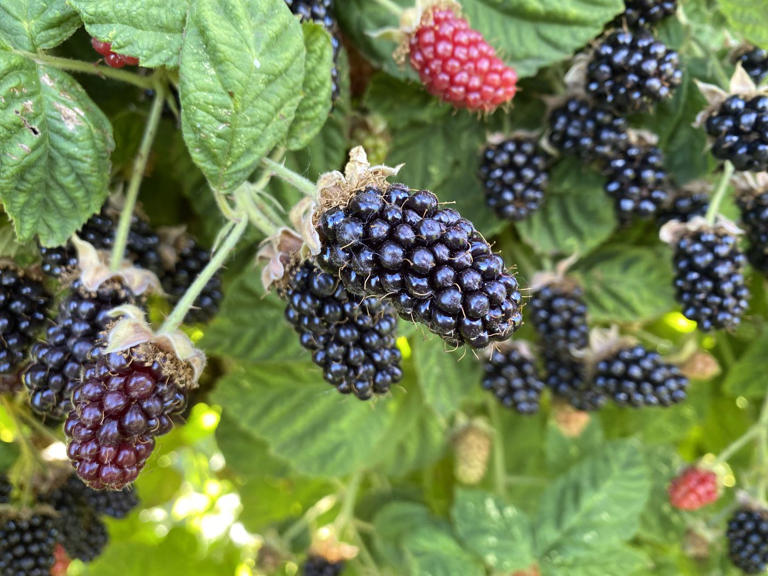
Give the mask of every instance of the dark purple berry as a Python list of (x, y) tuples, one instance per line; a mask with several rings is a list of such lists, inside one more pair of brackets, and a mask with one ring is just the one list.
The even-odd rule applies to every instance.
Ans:
[(628, 139), (626, 120), (610, 111), (592, 106), (586, 99), (570, 98), (564, 104), (553, 110), (549, 117), (549, 142), (563, 153), (575, 155), (587, 161), (607, 160), (613, 157), (626, 146)]

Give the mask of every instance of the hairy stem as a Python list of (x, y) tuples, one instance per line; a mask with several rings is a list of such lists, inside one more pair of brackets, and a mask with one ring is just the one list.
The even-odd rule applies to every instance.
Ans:
[(164, 81), (157, 81), (156, 86), (156, 91), (140, 147), (135, 158), (129, 183), (115, 236), (110, 262), (110, 267), (112, 271), (118, 270), (122, 264), (130, 230), (131, 221), (148, 160), (158, 129), (162, 113), (165, 96), (165, 86)]
[(709, 226), (713, 226), (720, 210), (721, 205), (726, 195), (729, 185), (730, 180), (734, 172), (734, 165), (730, 162), (726, 161), (724, 165), (723, 173), (713, 196), (706, 214), (706, 221)]
[(312, 182), (299, 174), (288, 168), (283, 164), (266, 157), (260, 159), (263, 166), (274, 175), (299, 191), (306, 196), (314, 198), (316, 195), (316, 185)]
[(507, 481), (503, 439), (499, 409), (495, 398), (488, 398), (487, 402), (489, 414), (494, 431), (493, 444), (494, 487), (498, 495), (504, 497), (506, 494), (506, 487)]

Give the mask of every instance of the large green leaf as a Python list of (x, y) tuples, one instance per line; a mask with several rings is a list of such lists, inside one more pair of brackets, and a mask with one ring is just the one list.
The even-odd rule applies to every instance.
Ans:
[(292, 471), (289, 463), (278, 458), (269, 452), (269, 447), (263, 439), (255, 437), (249, 430), (243, 427), (236, 419), (225, 412), (222, 416), (216, 430), (216, 441), (227, 463), (227, 468), (233, 471), (244, 479), (261, 478), (266, 476), (277, 478), (288, 476)]
[(536, 534), (539, 557), (554, 559), (577, 555), (587, 546), (606, 546), (629, 539), (637, 530), (640, 516), (651, 488), (648, 473), (642, 454), (634, 442), (624, 441), (607, 445), (604, 450), (578, 464), (562, 477), (548, 486), (541, 499)]
[(190, 0), (111, 0), (107, 2), (100, 0), (69, 0), (70, 4), (79, 12), (90, 35), (104, 42), (110, 42), (115, 52), (138, 58), (142, 67), (178, 67), (184, 28), (190, 6)]
[(110, 171), (109, 155), (114, 146), (109, 121), (78, 84), (67, 74), (56, 69), (40, 66), (11, 53), (0, 51), (0, 92), (3, 96), (3, 105), (0, 110), (0, 196), (6, 211), (13, 221), (16, 233), (20, 240), (27, 241), (38, 235), (44, 246), (63, 244), (102, 204), (107, 195)]
[(56, 47), (74, 33), (80, 25), (80, 20), (75, 12), (66, 0), (4, 0), (0, 5), (0, 45), (5, 44), (13, 48), (32, 52), (41, 49), (48, 49)]
[(525, 514), (490, 494), (475, 490), (458, 490), (455, 496), (452, 512), (453, 525), (461, 541), (466, 547), (484, 560), (486, 564), (497, 572), (509, 573), (527, 568), (534, 562), (533, 549), (533, 534), (529, 519)]
[(378, 510), (373, 520), (374, 528), (374, 543), (378, 552), (392, 565), (402, 566), (404, 560), (401, 548), (402, 542), (409, 537), (410, 532), (419, 529), (445, 530), (446, 526), (444, 522), (433, 517), (428, 509), (422, 504), (411, 502), (401, 502), (395, 501), (387, 504)]
[(448, 530), (437, 530), (430, 528), (424, 528), (411, 531), (403, 542), (403, 547), (412, 576), (455, 576), (459, 573), (463, 576), (485, 576), (486, 573), (481, 563), (468, 553), (463, 550), (453, 537)]
[(745, 37), (752, 43), (764, 49), (768, 49), (768, 4), (763, 0), (718, 0), (720, 9), (727, 19), (732, 28)]
[(301, 26), (283, 0), (262, 0), (258, 2), (243, 0), (198, 0), (190, 15), (182, 47), (180, 69), (180, 89), (183, 133), (193, 159), (203, 172), (214, 189), (230, 191), (242, 184), (256, 169), (261, 158), (286, 137), (302, 95), (304, 76), (305, 50)]
[(569, 255), (573, 253), (584, 255), (607, 239), (615, 228), (616, 220), (612, 204), (607, 198), (603, 190), (603, 179), (596, 173), (588, 170), (577, 160), (568, 158), (559, 163), (553, 170), (545, 204), (542, 208), (534, 213), (524, 222), (518, 224), (517, 228), (525, 241), (541, 254), (560, 254)]
[(652, 565), (649, 557), (640, 551), (625, 545), (618, 545), (610, 548), (598, 547), (585, 547), (578, 555), (563, 557), (553, 557), (546, 560), (542, 566), (542, 575), (547, 576), (626, 576), (639, 575), (639, 571)]
[(746, 351), (730, 369), (727, 374), (723, 386), (726, 393), (732, 396), (763, 397), (766, 393), (765, 377), (768, 372), (768, 356), (766, 352), (768, 348), (768, 330), (748, 346)]
[(577, 437), (567, 437), (553, 421), (548, 422), (546, 440), (546, 455), (547, 467), (550, 472), (557, 474), (564, 472), (590, 454), (598, 452), (604, 441), (604, 435), (598, 419), (591, 417), (589, 423)]

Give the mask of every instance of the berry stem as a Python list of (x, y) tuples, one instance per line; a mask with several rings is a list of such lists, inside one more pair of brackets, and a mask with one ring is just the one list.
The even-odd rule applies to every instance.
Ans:
[(730, 162), (726, 161), (724, 165), (723, 173), (713, 196), (706, 214), (706, 221), (709, 226), (713, 226), (720, 210), (721, 205), (726, 195), (728, 189), (728, 185), (734, 172), (734, 165)]
[(362, 479), (362, 472), (356, 472), (351, 478), (345, 490), (339, 514), (334, 521), (334, 527), (339, 535), (350, 525), (354, 515), (354, 510), (358, 494)]
[(313, 198), (316, 196), (316, 184), (305, 178), (299, 174), (288, 168), (284, 164), (275, 161), (267, 157), (262, 157), (261, 162), (269, 172), (295, 188), (306, 196)]
[(140, 188), (152, 146), (156, 136), (162, 114), (166, 90), (164, 80), (155, 79), (155, 94), (141, 144), (134, 161), (131, 177), (125, 197), (124, 205), (121, 212), (111, 255), (110, 265), (111, 271), (117, 271), (122, 264), (130, 230), (131, 223)]
[(494, 479), (495, 490), (499, 496), (505, 497), (506, 493), (506, 485), (507, 481), (503, 439), (499, 409), (495, 398), (489, 398), (487, 401), (490, 420), (494, 430), (493, 447)]
[(375, 0), (378, 5), (388, 11), (399, 19), (402, 15), (403, 11), (403, 8), (392, 0)]
[(720, 453), (714, 461), (713, 464), (719, 464), (724, 463), (742, 448), (757, 436), (760, 431), (760, 426), (754, 425), (747, 430), (743, 435), (738, 438), (724, 449)]
[(299, 536), (304, 529), (318, 517), (326, 513), (336, 505), (338, 498), (335, 494), (323, 497), (312, 506), (285, 531), (280, 538), (280, 546), (286, 549), (290, 549), (290, 544), (295, 538)]
[(100, 66), (94, 63), (47, 55), (15, 50), (14, 52), (41, 65), (48, 66), (62, 70), (78, 73), (91, 74), (124, 82), (131, 84), (143, 89), (150, 89), (154, 87), (154, 83), (152, 78), (139, 75), (125, 70), (117, 69), (105, 66)]

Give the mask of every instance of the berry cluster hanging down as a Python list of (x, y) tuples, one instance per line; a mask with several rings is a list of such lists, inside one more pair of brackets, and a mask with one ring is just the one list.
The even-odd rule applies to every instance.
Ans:
[(732, 162), (736, 170), (758, 172), (768, 170), (768, 96), (759, 95), (749, 98), (739, 95), (732, 95), (727, 98), (712, 115), (707, 118), (705, 124), (706, 131), (714, 140), (711, 153), (718, 159)]
[(501, 404), (522, 414), (533, 414), (538, 412), (541, 394), (545, 386), (538, 375), (534, 359), (518, 346), (513, 344), (498, 350), (494, 350), (489, 358), (484, 364), (484, 375), (481, 386), (486, 390), (494, 394)]
[(663, 163), (663, 154), (656, 146), (633, 145), (625, 148), (621, 154), (610, 160), (606, 172), (605, 192), (614, 199), (616, 209), (620, 222), (627, 222), (636, 216), (640, 218), (652, 218), (666, 205), (669, 197), (667, 175)]
[(49, 576), (51, 568), (54, 563), (54, 550), (58, 537), (53, 516), (45, 512), (33, 512), (28, 514), (0, 520), (0, 573), (4, 576)]
[(759, 574), (764, 572), (768, 566), (768, 512), (760, 509), (741, 508), (736, 511), (729, 520), (726, 533), (730, 558), (734, 565), (747, 574)]
[(548, 140), (552, 145), (563, 153), (577, 156), (588, 162), (609, 160), (628, 143), (627, 120), (608, 110), (596, 107), (586, 100), (572, 97), (551, 112), (549, 118), (549, 129)]

